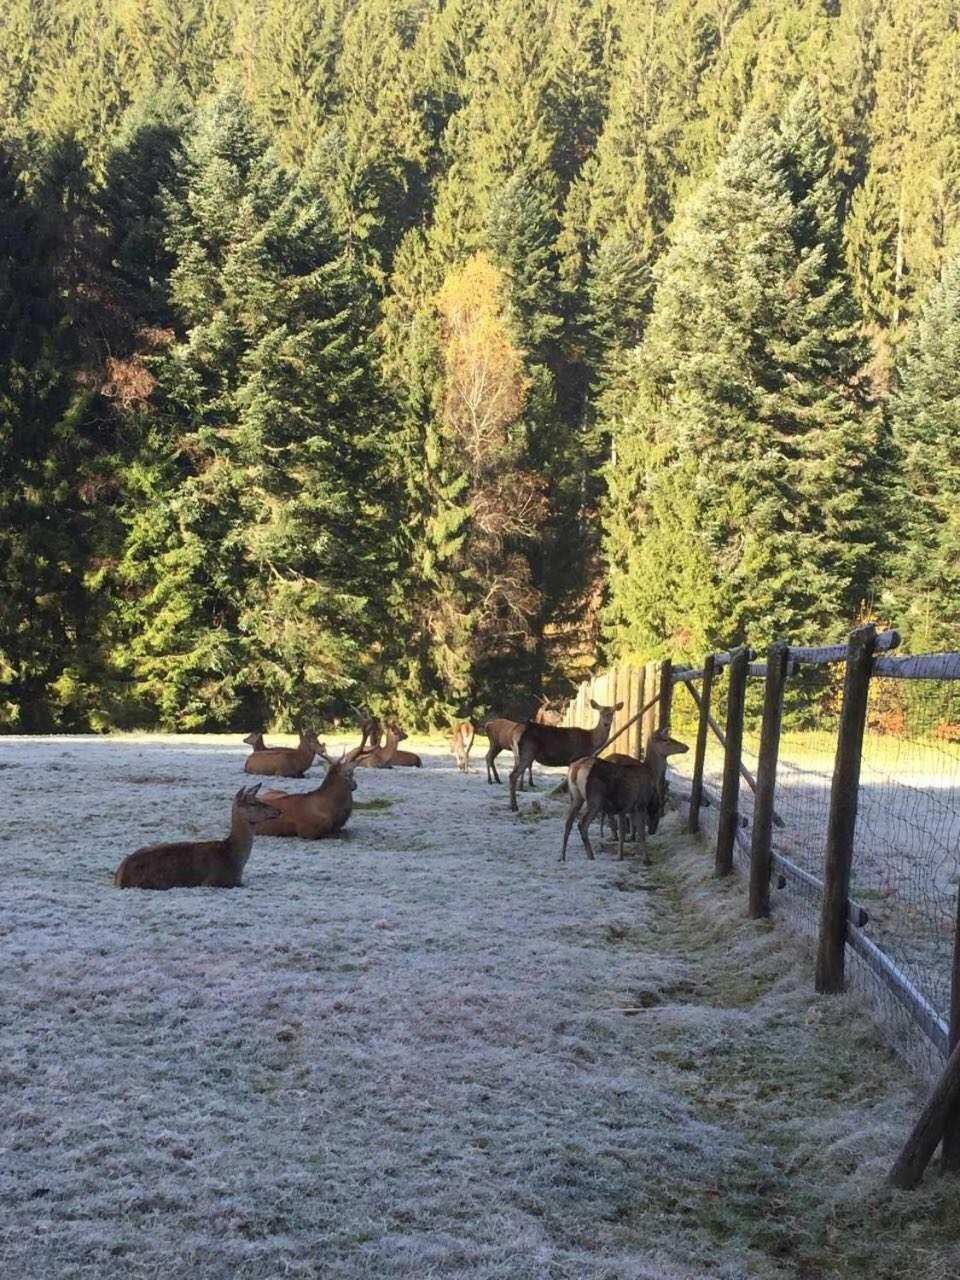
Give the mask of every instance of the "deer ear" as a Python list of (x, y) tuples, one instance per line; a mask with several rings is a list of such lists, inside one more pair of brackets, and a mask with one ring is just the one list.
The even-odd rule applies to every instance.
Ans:
[(591, 708), (598, 710), (598, 711), (603, 709), (600, 706), (595, 700), (591, 699), (590, 704)]
[(619, 712), (623, 708), (624, 704), (623, 702), (620, 702), (615, 705), (614, 710)]

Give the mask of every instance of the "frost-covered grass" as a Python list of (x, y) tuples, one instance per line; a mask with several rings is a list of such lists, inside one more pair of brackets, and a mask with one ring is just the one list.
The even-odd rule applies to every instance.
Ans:
[(814, 998), (809, 961), (783, 929), (744, 921), (741, 888), (711, 880), (708, 856), (667, 822), (653, 842), (654, 868), (604, 857), (557, 862), (563, 802), (524, 794), (520, 821), (508, 814), (506, 789), (486, 786), (480, 753), (465, 778), (440, 746), (415, 741), (426, 768), (358, 773), (357, 807), (344, 837), (324, 842), (257, 841), (241, 891), (122, 892), (109, 879), (123, 854), (155, 839), (221, 835), (246, 751), (233, 738), (3, 739), (5, 797), (0, 912), (0, 1274), (19, 1280), (91, 1280), (447, 1277), (451, 1280), (690, 1280), (954, 1277), (960, 1270), (958, 1184), (932, 1176), (919, 1194), (887, 1193), (880, 1183), (922, 1100), (918, 1088), (881, 1046), (853, 998)]

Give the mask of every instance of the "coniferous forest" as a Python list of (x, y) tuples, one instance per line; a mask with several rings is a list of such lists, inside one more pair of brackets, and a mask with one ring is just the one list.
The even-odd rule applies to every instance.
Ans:
[(343, 710), (348, 699), (389, 705), (413, 726), (520, 704), (539, 688), (559, 690), (594, 662), (671, 653), (679, 661), (739, 641), (838, 639), (862, 617), (899, 626), (913, 650), (960, 645), (960, 0), (4, 0), (0, 25), (0, 725), (8, 731), (280, 727)]

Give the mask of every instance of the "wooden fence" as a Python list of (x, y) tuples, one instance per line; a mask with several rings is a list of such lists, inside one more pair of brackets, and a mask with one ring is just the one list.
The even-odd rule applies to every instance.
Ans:
[[(683, 689), (695, 703), (697, 729), (686, 821), (688, 831), (699, 832), (704, 804), (716, 804), (714, 866), (719, 877), (733, 873), (735, 850), (748, 870), (748, 913), (757, 919), (769, 916), (771, 884), (819, 903), (815, 987), (821, 994), (843, 991), (848, 951), (855, 954), (947, 1063), (932, 1098), (890, 1176), (895, 1186), (914, 1186), (941, 1139), (944, 1168), (960, 1171), (960, 899), (957, 904), (948, 1022), (868, 932), (870, 912), (851, 897), (851, 870), (853, 865), (862, 757), (871, 679), (876, 675), (902, 680), (960, 680), (960, 653), (900, 657), (886, 656), (900, 643), (898, 633), (864, 626), (852, 632), (846, 644), (806, 647), (774, 643), (760, 662), (748, 647), (708, 655), (696, 669), (665, 662), (620, 666), (583, 684), (565, 709), (563, 725), (592, 728), (597, 719), (590, 700), (603, 705), (624, 704), (616, 716), (607, 748), (639, 756), (654, 728), (669, 726), (676, 692)], [(776, 808), (779, 751), (786, 682), (805, 665), (844, 663), (843, 691), (834, 754), (822, 874), (814, 874), (777, 847), (777, 833), (785, 825)], [(743, 761), (744, 713), (749, 680), (763, 680), (763, 706), (755, 776)], [(704, 764), (710, 735), (722, 745), (723, 759), (721, 794), (709, 796), (704, 781)], [(725, 675), (725, 722), (721, 727), (711, 710), (715, 680)], [(753, 791), (752, 812), (747, 816), (740, 795), (744, 784)]]

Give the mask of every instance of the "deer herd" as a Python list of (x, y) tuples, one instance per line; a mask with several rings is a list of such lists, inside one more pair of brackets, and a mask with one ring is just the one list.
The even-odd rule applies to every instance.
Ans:
[[(407, 736), (397, 723), (385, 723), (356, 709), (362, 733), (360, 745), (332, 759), (313, 731), (301, 731), (297, 747), (266, 746), (261, 733), (251, 733), (243, 741), (252, 748), (244, 763), (245, 773), (273, 778), (303, 778), (317, 757), (326, 765), (321, 785), (310, 791), (261, 790), (263, 784), (240, 788), (232, 800), (230, 833), (221, 840), (172, 842), (142, 847), (123, 859), (114, 876), (114, 885), (123, 888), (166, 889), (181, 887), (231, 888), (240, 886), (255, 836), (290, 836), (314, 840), (336, 835), (351, 817), (357, 768), (422, 767), (421, 757), (398, 746)], [(561, 714), (543, 697), (531, 721), (492, 718), (483, 726), (489, 745), (486, 755), (487, 782), (501, 783), (495, 760), (502, 751), (511, 751), (514, 765), (509, 775), (510, 809), (518, 812), (517, 789), (522, 790), (524, 774), (533, 787), (533, 764), (566, 765), (569, 801), (560, 856), (565, 861), (568, 838), (575, 820), (588, 858), (595, 858), (587, 829), (596, 817), (612, 819), (621, 860), (628, 831), (643, 850), (645, 864), (650, 864), (645, 835), (655, 833), (666, 801), (666, 758), (689, 749), (662, 729), (649, 736), (643, 761), (621, 753), (598, 757), (609, 738), (615, 715), (624, 705), (604, 706), (590, 701), (598, 717), (593, 730), (563, 727)], [(460, 721), (453, 728), (451, 748), (459, 770), (466, 775), (476, 728), (471, 721)]]

